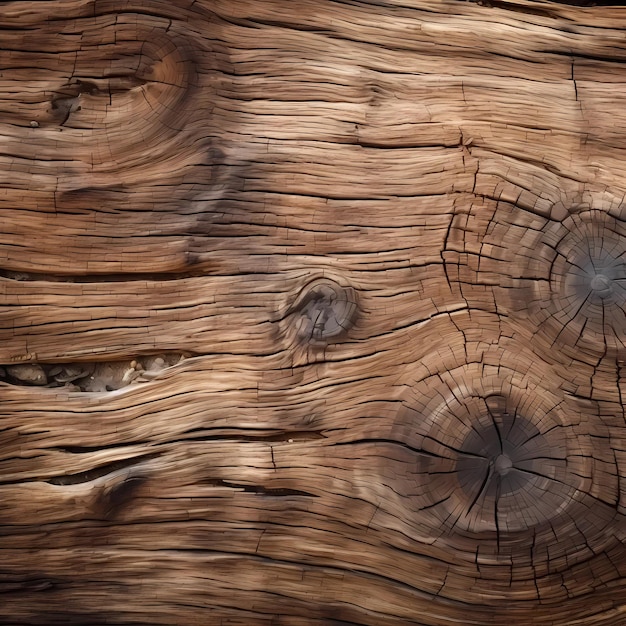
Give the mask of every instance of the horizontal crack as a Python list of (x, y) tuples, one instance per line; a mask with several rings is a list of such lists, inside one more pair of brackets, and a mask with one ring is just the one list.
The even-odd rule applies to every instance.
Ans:
[[(309, 441), (323, 439), (327, 438), (319, 431), (280, 431), (263, 434), (264, 433), (254, 434), (234, 431), (215, 434), (208, 434), (211, 432), (204, 429), (194, 429), (178, 437), (178, 441), (193, 442), (209, 441), (234, 440), (244, 442), (282, 442)], [(186, 436), (196, 431), (200, 432), (197, 435)], [(199, 434), (201, 432), (208, 433), (204, 435)]]
[(87, 483), (117, 471), (131, 467), (145, 461), (153, 459), (159, 456), (159, 453), (151, 453), (116, 461), (82, 472), (73, 474), (69, 474), (53, 477), (45, 481), (49, 484), (61, 486)]
[(52, 274), (7, 270), (0, 270), (0, 277), (8, 280), (24, 282), (33, 282), (37, 281), (52, 282), (79, 283), (98, 283), (144, 281), (158, 282), (179, 280), (187, 278), (198, 277), (206, 275), (204, 270), (198, 269), (194, 271), (178, 272), (146, 273), (84, 274), (62, 274), (58, 273)]
[(213, 480), (208, 482), (211, 486), (224, 487), (240, 490), (247, 493), (253, 493), (259, 495), (279, 497), (294, 496), (319, 497), (309, 492), (287, 488), (267, 488), (260, 485), (241, 484), (223, 480)]
[(105, 450), (114, 449), (119, 449), (132, 446), (148, 445), (149, 441), (133, 441), (122, 444), (118, 443), (98, 446), (64, 446), (53, 448), (56, 450), (72, 454), (88, 454)]
[(165, 369), (177, 364), (189, 355), (181, 352), (165, 352), (154, 355), (144, 355), (131, 360), (117, 361), (91, 361), (48, 363), (25, 362), (0, 365), (0, 381), (8, 384), (49, 388), (63, 387), (69, 391), (100, 392), (113, 391), (134, 383), (146, 382), (156, 377)]

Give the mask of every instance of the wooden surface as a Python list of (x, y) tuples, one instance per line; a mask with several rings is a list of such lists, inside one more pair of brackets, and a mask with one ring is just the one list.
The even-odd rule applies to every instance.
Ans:
[(470, 625), (620, 626), (626, 624), (626, 432), (624, 411), (626, 336), (626, 8), (501, 0), (486, 5), (448, 0), (341, 1), (337, 0), (56, 0), (52, 2), (4, 2), (0, 13), (0, 624), (453, 626)]

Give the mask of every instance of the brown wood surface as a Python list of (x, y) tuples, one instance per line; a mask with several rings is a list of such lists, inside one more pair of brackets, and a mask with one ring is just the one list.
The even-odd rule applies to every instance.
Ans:
[(518, 0), (480, 4), (450, 0), (58, 0), (0, 2), (0, 624), (230, 625), (619, 626), (626, 625), (626, 369), (626, 8)]

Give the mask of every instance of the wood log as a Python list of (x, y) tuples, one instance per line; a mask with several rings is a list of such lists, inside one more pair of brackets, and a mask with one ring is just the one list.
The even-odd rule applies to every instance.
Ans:
[(626, 8), (597, 3), (502, 0), (479, 3), (450, 0), (18, 0), (0, 5), (0, 549), (0, 624), (453, 626), (458, 625), (626, 626), (626, 175), (625, 40)]

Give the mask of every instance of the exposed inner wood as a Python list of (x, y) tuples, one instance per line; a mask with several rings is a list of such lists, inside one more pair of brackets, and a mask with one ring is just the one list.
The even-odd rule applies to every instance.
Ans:
[(17, 1), (0, 7), (0, 536), (0, 622), (6, 624), (459, 626), (618, 626), (626, 624), (626, 106), (626, 7), (575, 2), (414, 0), (60, 0), (53, 2)]
[(184, 360), (184, 355), (175, 353), (147, 356), (129, 361), (60, 363), (54, 364), (19, 363), (0, 366), (0, 381), (15, 385), (32, 385), (53, 388), (63, 387), (69, 391), (107, 392), (119, 389), (131, 384), (155, 379), (167, 368)]

